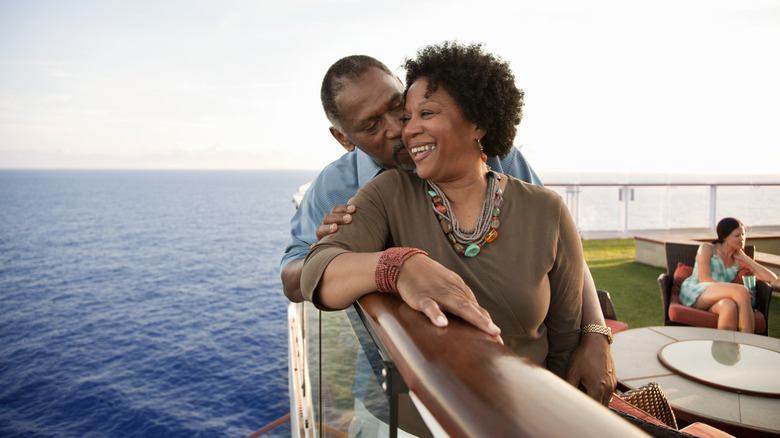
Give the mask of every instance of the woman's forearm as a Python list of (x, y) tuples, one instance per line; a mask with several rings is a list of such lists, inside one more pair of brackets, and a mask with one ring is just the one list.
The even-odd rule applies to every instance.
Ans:
[(770, 283), (776, 280), (777, 276), (772, 271), (765, 267), (760, 264), (749, 257), (746, 257), (743, 262), (748, 265), (755, 274), (755, 276), (759, 279)]
[(325, 270), (315, 293), (318, 297), (318, 302), (331, 309), (342, 309), (347, 307), (363, 296), (376, 290), (375, 273), (376, 267), (382, 253), (378, 252), (375, 253), (344, 253), (337, 256), (330, 262)]

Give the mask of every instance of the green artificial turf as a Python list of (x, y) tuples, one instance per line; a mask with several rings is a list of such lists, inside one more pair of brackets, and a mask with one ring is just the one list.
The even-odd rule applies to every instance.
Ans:
[[(657, 281), (658, 276), (667, 270), (634, 261), (635, 253), (634, 239), (607, 239), (605, 240), (583, 240), (583, 246), (586, 260), (594, 279), (596, 288), (609, 291), (616, 310), (617, 318), (629, 324), (629, 328), (663, 325), (663, 314), (660, 291)], [(769, 336), (780, 337), (780, 303), (775, 296), (770, 304), (769, 321)]]

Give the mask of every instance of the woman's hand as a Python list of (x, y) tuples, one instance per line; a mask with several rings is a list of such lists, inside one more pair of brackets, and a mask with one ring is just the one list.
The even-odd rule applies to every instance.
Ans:
[(449, 312), (458, 316), (490, 335), (497, 338), (497, 341), (503, 343), (500, 338), (500, 330), (492, 321), (488, 312), (479, 305), (473, 293), (459, 275), (448, 269), (429, 257), (419, 254), (411, 257), (405, 261), (398, 276), (397, 285), (401, 297), (410, 307), (427, 315), (434, 325), (445, 328), (449, 322), (443, 312)]
[(745, 263), (749, 263), (747, 262), (753, 260), (744, 252), (744, 248), (737, 248), (734, 252), (734, 258), (738, 261)]

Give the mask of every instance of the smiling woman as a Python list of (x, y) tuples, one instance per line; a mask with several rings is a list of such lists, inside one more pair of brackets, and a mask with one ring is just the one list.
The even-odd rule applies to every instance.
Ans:
[(380, 174), (360, 190), (353, 201), (358, 211), (350, 225), (319, 241), (306, 258), (301, 284), (304, 297), (323, 309), (341, 309), (375, 290), (398, 294), (412, 308), (422, 312), (437, 326), (447, 326), (446, 311), (457, 315), (499, 340), (519, 355), (530, 358), (564, 378), (571, 353), (579, 345), (583, 270), (583, 256), (578, 232), (561, 198), (554, 192), (490, 170), (486, 164), (487, 157), (505, 154), (511, 149), (522, 108), (522, 96), (506, 63), (475, 45), (444, 44), (423, 49), (415, 60), (407, 62), (408, 84), (402, 137), (417, 166), (417, 174), (394, 169)]
[(478, 166), (482, 153), (482, 148), (478, 146), (486, 131), (466, 119), (458, 104), (443, 88), (432, 92), (427, 92), (430, 82), (424, 77), (413, 82), (407, 93), (407, 102), (404, 119), (403, 139), (413, 159), (420, 177), (437, 181), (446, 181), (452, 178), (459, 178), (462, 174), (462, 169), (470, 163)]

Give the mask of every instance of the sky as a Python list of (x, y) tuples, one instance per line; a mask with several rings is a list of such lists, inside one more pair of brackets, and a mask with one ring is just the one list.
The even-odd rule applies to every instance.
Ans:
[(298, 1), (98, 0), (0, 0), (0, 168), (199, 169), (319, 169), (345, 152), (331, 136), (318, 98), (322, 77), (329, 66), (344, 55), (367, 54), (383, 61), (403, 79), (402, 62), (424, 46), (448, 40), (485, 43), (485, 49), (509, 61), (519, 87), (526, 92), (526, 104), (516, 143), (538, 172), (558, 171), (688, 173), (780, 173), (780, 0), (660, 0), (444, 1), (404, 0), (383, 3), (363, 0)]

